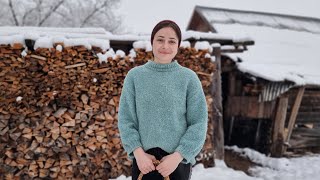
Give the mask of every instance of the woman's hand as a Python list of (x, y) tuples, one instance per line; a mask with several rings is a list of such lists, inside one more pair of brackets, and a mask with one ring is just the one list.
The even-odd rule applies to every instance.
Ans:
[(134, 155), (136, 159), (137, 164), (140, 171), (144, 174), (148, 174), (150, 172), (155, 170), (155, 165), (154, 167), (153, 161), (157, 160), (156, 159), (155, 156), (149, 154), (144, 152), (144, 150), (140, 147), (135, 150), (134, 151)]
[(161, 159), (161, 163), (156, 167), (156, 169), (163, 177), (167, 177), (168, 176), (177, 168), (179, 164), (183, 159), (183, 158), (179, 152), (176, 152), (174, 153), (164, 157)]

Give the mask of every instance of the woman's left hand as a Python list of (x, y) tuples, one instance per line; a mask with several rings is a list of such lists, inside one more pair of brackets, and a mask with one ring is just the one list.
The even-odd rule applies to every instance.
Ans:
[(161, 163), (156, 167), (156, 169), (163, 177), (167, 177), (168, 176), (177, 168), (179, 164), (183, 159), (183, 158), (179, 152), (176, 152), (172, 154), (166, 156), (161, 159)]

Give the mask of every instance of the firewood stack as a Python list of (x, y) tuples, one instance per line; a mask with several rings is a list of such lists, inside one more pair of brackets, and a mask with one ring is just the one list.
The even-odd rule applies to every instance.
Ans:
[[(96, 54), (102, 50), (94, 46), (90, 51), (82, 46), (64, 47), (62, 43), (58, 43), (53, 46), (61, 45), (63, 48), (61, 52), (53, 48), (49, 49), (39, 48), (32, 52), (28, 51), (26, 56), (20, 56), (24, 48), (21, 44), (7, 45), (0, 45), (0, 179), (25, 179), (38, 178), (71, 179), (102, 179), (115, 178), (122, 174), (131, 175), (131, 163), (122, 147), (117, 126), (118, 116), (117, 116), (120, 94), (124, 79), (129, 69), (145, 63), (153, 54), (137, 48), (135, 61), (131, 61), (129, 56), (110, 58), (105, 62), (100, 63)], [(179, 63), (196, 71), (200, 78), (206, 94), (209, 111), (209, 120), (211, 120), (211, 104), (213, 100), (209, 94), (212, 76), (216, 68), (209, 58), (203, 58), (207, 51), (197, 51), (193, 48), (181, 49), (181, 55), (177, 56)], [(210, 122), (206, 143), (201, 153), (197, 159), (201, 162), (209, 164), (213, 159), (213, 151), (212, 142), (213, 128)]]

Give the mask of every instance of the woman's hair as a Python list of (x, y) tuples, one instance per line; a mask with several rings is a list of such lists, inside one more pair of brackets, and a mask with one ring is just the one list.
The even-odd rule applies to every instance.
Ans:
[(171, 27), (175, 32), (178, 38), (178, 47), (180, 47), (181, 39), (181, 31), (178, 25), (174, 22), (170, 20), (165, 20), (161, 21), (153, 28), (151, 36), (151, 45), (153, 44), (153, 40), (156, 33), (161, 29), (167, 27)]

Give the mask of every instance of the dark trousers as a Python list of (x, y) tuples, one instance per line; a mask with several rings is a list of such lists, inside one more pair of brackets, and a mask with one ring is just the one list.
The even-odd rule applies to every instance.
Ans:
[[(169, 176), (170, 178), (170, 180), (190, 180), (191, 176), (192, 167), (190, 163), (188, 164), (186, 164), (180, 163), (173, 173)], [(160, 160), (165, 156), (170, 154), (160, 148), (153, 148), (146, 151), (146, 153), (147, 153), (155, 156), (157, 160)], [(143, 180), (162, 180), (164, 179), (162, 175), (156, 170), (155, 171), (149, 172), (150, 173), (144, 175), (142, 179)], [(140, 173), (140, 171), (138, 167), (135, 159), (133, 159), (132, 170), (132, 180), (137, 180), (138, 177)]]

